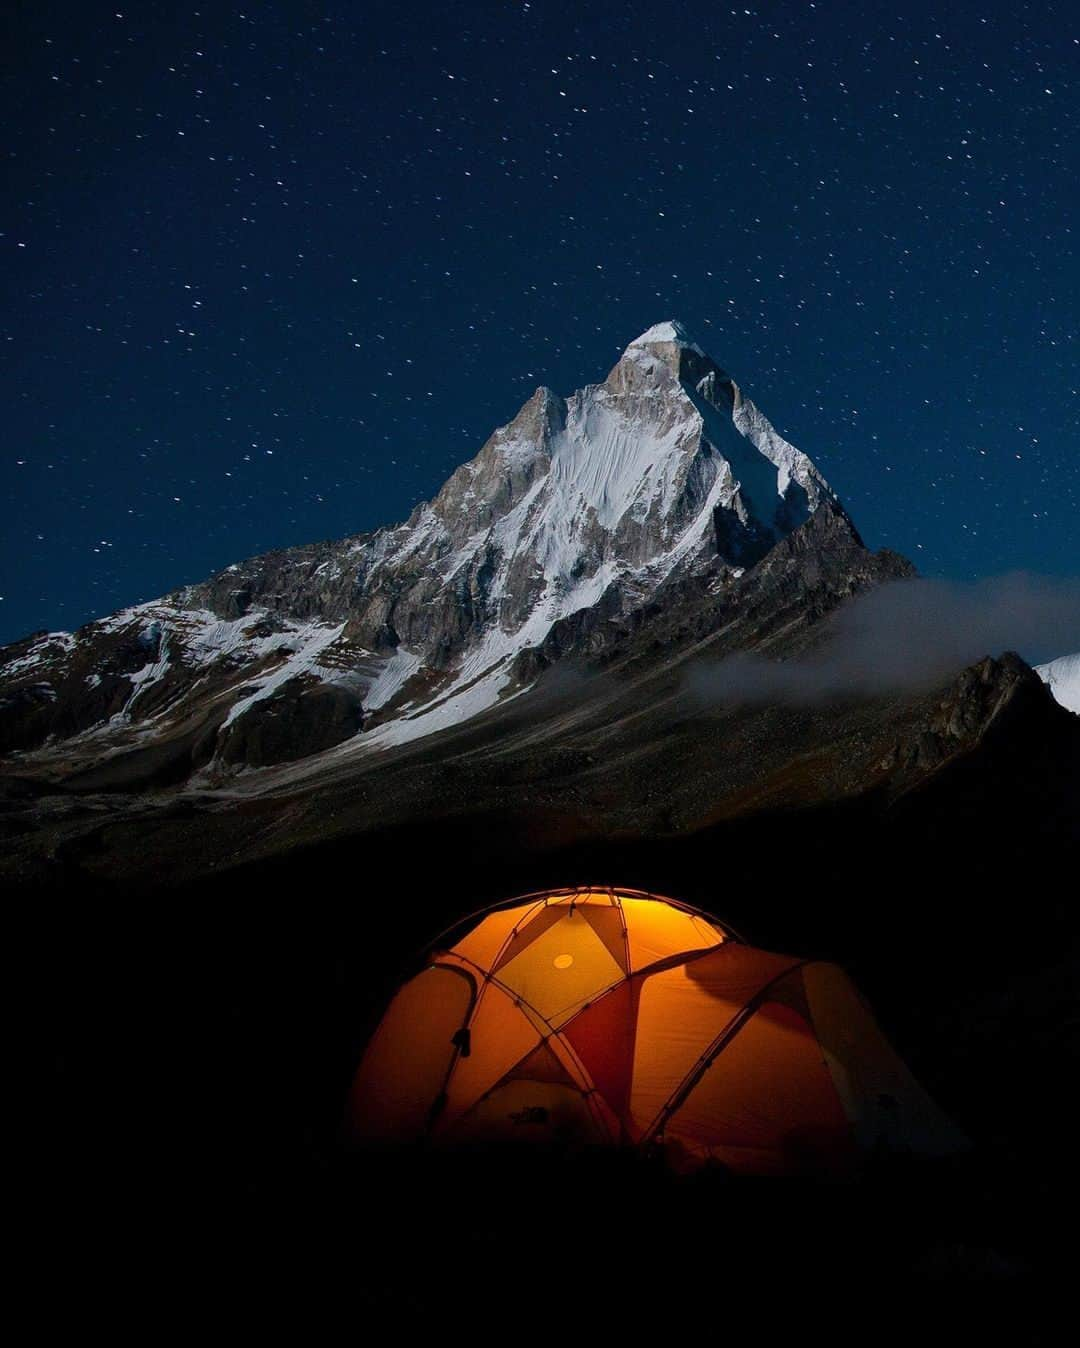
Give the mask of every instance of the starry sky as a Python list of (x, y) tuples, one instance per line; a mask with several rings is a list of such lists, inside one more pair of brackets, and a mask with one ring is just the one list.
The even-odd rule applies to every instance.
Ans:
[(403, 518), (543, 382), (563, 394), (602, 377), (628, 342), (654, 322), (677, 316), (835, 486), (870, 544), (906, 552), (926, 574), (967, 580), (1020, 568), (1051, 575), (1077, 574), (1080, 492), (1076, 348), (1080, 11), (1074, 3), (683, 3), (380, 3), (53, 3), (37, 0), (5, 7), (3, 104), (4, 209), (1, 223), (4, 513), (0, 639), (78, 624), (270, 548), (359, 532)]

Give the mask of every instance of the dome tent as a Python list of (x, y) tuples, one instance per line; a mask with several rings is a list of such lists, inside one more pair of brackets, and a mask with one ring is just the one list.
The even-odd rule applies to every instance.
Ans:
[(435, 1145), (517, 1141), (662, 1147), (679, 1169), (715, 1161), (738, 1173), (850, 1170), (865, 1154), (883, 1149), (939, 1156), (959, 1149), (963, 1140), (898, 1059), (848, 978), (837, 966), (757, 950), (708, 915), (670, 899), (627, 889), (582, 888), (525, 895), (476, 915), (434, 943), (421, 970), (398, 988), (365, 1050), (349, 1094), (348, 1129), (355, 1141), (382, 1143), (426, 1140)]

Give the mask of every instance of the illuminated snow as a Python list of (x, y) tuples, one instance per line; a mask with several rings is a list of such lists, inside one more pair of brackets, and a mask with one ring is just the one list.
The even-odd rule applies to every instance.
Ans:
[(1056, 701), (1070, 711), (1080, 715), (1080, 653), (1060, 657), (1053, 661), (1036, 667), (1036, 671), (1048, 686)]

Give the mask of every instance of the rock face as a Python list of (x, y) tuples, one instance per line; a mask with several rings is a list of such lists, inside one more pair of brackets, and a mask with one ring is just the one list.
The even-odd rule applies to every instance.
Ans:
[(215, 774), (307, 756), (366, 730), (375, 744), (399, 744), (468, 718), (520, 690), (533, 673), (568, 653), (603, 646), (603, 634), (685, 583), (728, 584), (805, 526), (823, 505), (845, 522), (841, 506), (809, 459), (781, 438), (759, 410), (676, 322), (655, 325), (630, 345), (604, 381), (563, 398), (544, 387), (403, 524), (345, 540), (284, 550), (229, 567), (210, 580), (90, 624), (77, 633), (41, 633), (0, 651), (0, 751), (99, 758), (175, 749), (173, 774), (199, 770)]

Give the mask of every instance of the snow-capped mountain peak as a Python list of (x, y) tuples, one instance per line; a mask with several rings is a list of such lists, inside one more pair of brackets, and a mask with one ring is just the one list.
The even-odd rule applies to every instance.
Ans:
[(649, 328), (630, 343), (627, 349), (654, 344), (675, 344), (691, 348), (700, 355), (705, 355), (704, 351), (700, 348), (683, 325), (677, 320), (666, 320)]
[(689, 351), (703, 358), (707, 358), (704, 350), (694, 339), (683, 325), (676, 320), (668, 320), (652, 326), (629, 344), (623, 355), (623, 359), (634, 358), (640, 353), (655, 348), (670, 348)]
[(671, 320), (652, 326), (627, 346), (605, 382), (612, 388), (639, 388), (651, 381), (662, 386), (671, 378), (694, 386), (708, 373), (715, 372), (724, 380), (728, 379), (681, 323)]
[[(363, 721), (365, 745), (397, 743), (453, 723), (521, 690), (520, 657), (533, 648), (574, 649), (579, 616), (597, 611), (615, 619), (646, 602), (675, 577), (703, 571), (729, 576), (752, 564), (833, 495), (812, 462), (779, 435), (760, 411), (676, 320), (650, 327), (630, 344), (604, 380), (564, 397), (543, 386), (403, 524), (336, 544), (292, 550), (232, 566), (207, 582), (88, 628), (74, 640), (80, 648), (131, 630), (140, 667), (137, 701), (116, 694), (108, 704), (113, 719), (162, 706), (150, 685), (176, 689), (167, 707), (185, 703), (185, 671), (205, 682), (209, 664), (221, 686), (216, 761), (253, 758), (246, 746), (288, 698), (293, 720), (313, 689), (335, 688), (354, 711), (337, 708), (342, 729)], [(226, 653), (188, 640), (216, 616), (238, 626)], [(69, 666), (75, 657), (55, 643), (46, 648)], [(43, 705), (35, 704), (40, 724), (52, 724)], [(145, 649), (167, 653), (149, 664)]]

